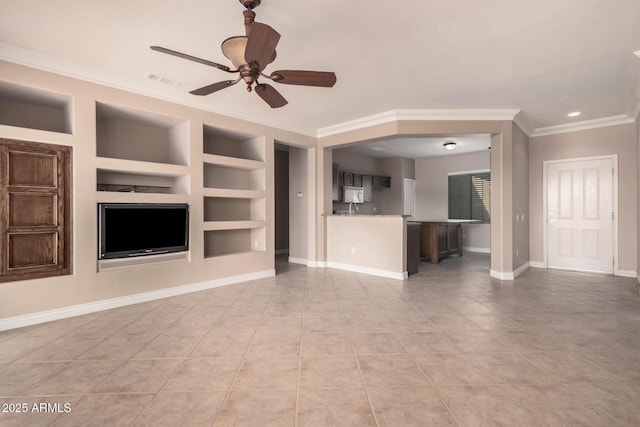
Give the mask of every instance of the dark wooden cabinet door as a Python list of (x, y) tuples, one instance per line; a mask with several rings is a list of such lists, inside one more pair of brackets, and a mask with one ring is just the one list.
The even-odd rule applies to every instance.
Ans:
[(0, 139), (0, 282), (37, 278), (71, 273), (71, 147), (12, 140)]

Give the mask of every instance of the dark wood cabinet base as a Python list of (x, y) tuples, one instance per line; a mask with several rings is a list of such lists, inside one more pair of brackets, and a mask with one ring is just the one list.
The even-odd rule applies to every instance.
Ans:
[(442, 259), (452, 254), (463, 255), (462, 246), (462, 229), (460, 223), (438, 222), (421, 222), (420, 231), (420, 254), (422, 258), (428, 259), (433, 263), (437, 263)]

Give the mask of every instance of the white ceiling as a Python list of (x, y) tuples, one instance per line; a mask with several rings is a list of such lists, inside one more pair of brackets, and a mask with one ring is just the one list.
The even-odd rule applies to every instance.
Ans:
[[(346, 151), (367, 156), (380, 158), (393, 157), (401, 157), (415, 159), (419, 158), (461, 154), (488, 150), (491, 145), (491, 139), (490, 135), (455, 135), (457, 136), (435, 137), (411, 137), (393, 138), (376, 141), (370, 141), (353, 145), (339, 149)], [(456, 142), (456, 147), (452, 150), (448, 150), (443, 147), (446, 142)]]
[[(118, 87), (236, 117), (315, 135), (318, 129), (392, 110), (411, 109), (521, 109), (520, 118), (530, 130), (580, 121), (630, 114), (637, 107), (636, 86), (638, 56), (633, 53), (640, 51), (640, 0), (455, 0), (354, 1), (336, 0), (308, 1), (266, 0), (256, 9), (257, 21), (269, 24), (281, 34), (277, 58), (266, 71), (293, 69), (335, 71), (339, 80), (333, 89), (276, 85), (277, 89), (288, 99), (290, 105), (273, 110), (240, 84), (205, 97), (190, 96), (187, 91), (231, 77), (223, 71), (149, 50), (149, 45), (158, 45), (227, 64), (218, 46), (229, 36), (243, 34), (242, 5), (236, 0), (128, 0), (0, 0), (0, 58)], [(149, 72), (165, 77), (179, 86), (169, 85), (145, 77)], [(567, 118), (567, 113), (576, 110), (583, 112), (579, 118)]]

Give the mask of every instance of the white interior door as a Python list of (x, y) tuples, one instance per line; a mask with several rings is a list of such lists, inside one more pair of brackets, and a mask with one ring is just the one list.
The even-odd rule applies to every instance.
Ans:
[(613, 159), (595, 159), (554, 163), (548, 163), (547, 168), (547, 242), (548, 267), (613, 274)]
[(403, 182), (403, 215), (405, 215), (413, 217), (415, 212), (415, 180), (411, 179), (405, 178)]

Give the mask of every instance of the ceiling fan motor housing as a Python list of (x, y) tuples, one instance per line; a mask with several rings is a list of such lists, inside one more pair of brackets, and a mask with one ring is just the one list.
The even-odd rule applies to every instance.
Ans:
[(239, 0), (240, 2), (244, 7), (248, 9), (252, 9), (260, 5), (261, 1), (262, 0)]

